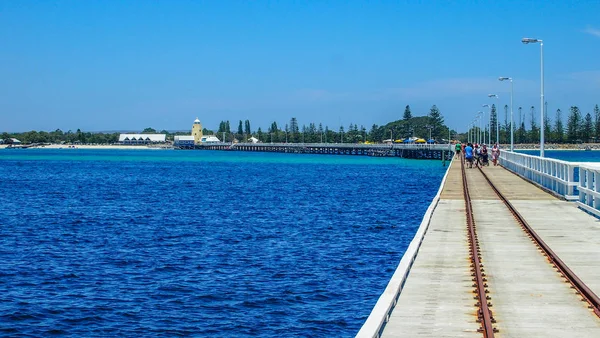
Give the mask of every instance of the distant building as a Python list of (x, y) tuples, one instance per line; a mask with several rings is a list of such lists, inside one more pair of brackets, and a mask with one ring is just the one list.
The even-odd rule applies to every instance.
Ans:
[(190, 136), (184, 135), (186, 136), (175, 136), (174, 139), (174, 146), (176, 146), (186, 148), (193, 148), (195, 144), (194, 136)]
[(129, 144), (134, 145), (141, 144), (166, 143), (166, 134), (120, 134), (118, 142), (124, 144)]
[(203, 136), (201, 139), (201, 143), (218, 143), (222, 142), (215, 136), (213, 135), (206, 135), (208, 136)]
[(201, 140), (203, 136), (202, 124), (198, 118), (196, 118), (193, 124), (192, 129), (192, 135), (194, 139), (194, 143), (197, 144), (201, 143)]
[(254, 137), (250, 137), (248, 140), (249, 142), (254, 143), (258, 143), (259, 141), (258, 139)]
[(10, 138), (10, 141), (7, 143), (16, 144), (21, 144), (21, 141), (15, 138)]
[(218, 143), (222, 142), (214, 135), (208, 135), (204, 136), (201, 121), (197, 118), (193, 121), (192, 129), (192, 133), (190, 136), (186, 135), (175, 136), (174, 141), (174, 146), (182, 148), (192, 148), (196, 145), (206, 143)]

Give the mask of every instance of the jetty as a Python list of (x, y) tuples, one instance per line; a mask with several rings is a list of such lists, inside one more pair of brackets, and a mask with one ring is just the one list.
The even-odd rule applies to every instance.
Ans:
[(449, 144), (421, 144), (417, 143), (397, 144), (372, 144), (350, 143), (232, 143), (224, 143), (210, 143), (198, 144), (193, 147), (181, 147), (181, 149), (212, 150), (238, 151), (253, 152), (273, 152), (307, 154), (346, 155), (365, 156), (390, 157), (397, 157), (413, 159), (434, 159), (446, 161), (450, 161), (454, 154), (453, 145)]
[(448, 169), (438, 192), (428, 209), (417, 232), (385, 289), (356, 337), (600, 337), (600, 191), (600, 164), (568, 162), (511, 152), (502, 152), (499, 167), (467, 168), (461, 159), (454, 159)]

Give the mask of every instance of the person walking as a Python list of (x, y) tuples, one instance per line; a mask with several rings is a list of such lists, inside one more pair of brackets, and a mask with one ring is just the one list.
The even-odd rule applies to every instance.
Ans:
[(482, 168), (484, 165), (488, 165), (489, 167), (488, 156), (488, 151), (486, 143), (485, 145), (484, 143), (480, 151), (481, 155), (481, 160)]
[(500, 150), (498, 144), (496, 142), (492, 148), (492, 161), (495, 167), (496, 166), (498, 165), (498, 159), (500, 155)]
[(455, 158), (459, 158), (460, 156), (461, 151), (462, 147), (461, 143), (460, 142), (459, 140), (455, 145)]
[(471, 143), (467, 143), (467, 145), (464, 150), (465, 159), (470, 169), (473, 165), (474, 156), (473, 152), (474, 154), (473, 148)]
[(477, 167), (481, 167), (481, 148), (479, 144), (475, 144), (473, 152), (474, 154), (474, 158), (475, 166)]

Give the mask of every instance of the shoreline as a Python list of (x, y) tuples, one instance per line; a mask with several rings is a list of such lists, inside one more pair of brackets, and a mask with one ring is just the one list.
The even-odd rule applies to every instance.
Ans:
[[(132, 145), (77, 145), (55, 144), (48, 145), (43, 145), (31, 147), (25, 149), (65, 149), (69, 150), (76, 149), (88, 149), (119, 150), (161, 150), (174, 149), (170, 147), (160, 146)], [(6, 149), (8, 145), (0, 145), (0, 149)]]

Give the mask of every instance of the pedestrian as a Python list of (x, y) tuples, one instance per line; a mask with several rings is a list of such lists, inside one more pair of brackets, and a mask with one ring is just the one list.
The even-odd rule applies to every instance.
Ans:
[(458, 142), (455, 145), (455, 157), (458, 158), (460, 157), (460, 153), (461, 153), (462, 146), (460, 141), (456, 141)]
[(473, 152), (474, 154), (474, 158), (475, 166), (477, 167), (481, 167), (481, 148), (479, 144), (475, 144)]
[(472, 144), (471, 143), (467, 143), (467, 145), (464, 150), (465, 158), (466, 161), (470, 169), (471, 167), (472, 169), (474, 157)]
[(485, 165), (489, 165), (488, 158), (488, 151), (486, 143), (485, 145), (484, 143), (480, 151), (481, 153), (481, 159), (482, 167)]
[(497, 142), (496, 142), (493, 147), (492, 150), (492, 159), (494, 166), (496, 166), (498, 165), (498, 161), (500, 154), (500, 150)]

